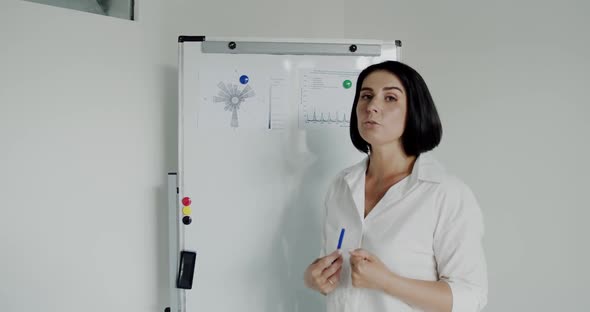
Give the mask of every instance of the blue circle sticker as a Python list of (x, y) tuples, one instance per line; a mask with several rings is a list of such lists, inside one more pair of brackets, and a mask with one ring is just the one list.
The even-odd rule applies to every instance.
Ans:
[(240, 82), (243, 84), (247, 84), (249, 81), (249, 77), (245, 75), (242, 75), (240, 78)]

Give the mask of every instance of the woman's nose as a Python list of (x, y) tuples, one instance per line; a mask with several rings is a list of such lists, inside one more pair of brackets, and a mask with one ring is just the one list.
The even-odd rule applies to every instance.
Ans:
[(367, 105), (366, 110), (367, 108), (367, 112), (377, 112), (378, 110), (378, 103), (375, 102), (378, 102), (374, 99), (372, 99)]

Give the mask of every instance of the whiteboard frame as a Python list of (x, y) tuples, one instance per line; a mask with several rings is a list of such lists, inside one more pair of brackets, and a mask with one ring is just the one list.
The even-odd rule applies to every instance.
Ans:
[[(168, 173), (168, 214), (169, 262), (168, 271), (170, 306), (165, 309), (166, 312), (186, 312), (186, 290), (177, 288), (177, 280), (179, 272), (179, 256), (185, 247), (184, 231), (182, 225), (182, 206), (180, 202), (183, 186), (184, 153), (183, 148), (183, 129), (184, 83), (183, 78), (184, 42), (202, 42), (202, 53), (209, 53), (291, 55), (329, 55), (370, 56), (395, 55), (397, 60), (401, 61), (402, 44), (401, 40), (388, 41), (380, 40), (354, 39), (272, 38), (248, 37), (222, 37), (188, 36), (180, 35), (178, 39), (178, 135), (177, 139), (178, 155), (178, 168), (177, 172)], [(235, 48), (230, 48), (230, 43), (235, 43)], [(350, 49), (354, 45), (357, 49)]]

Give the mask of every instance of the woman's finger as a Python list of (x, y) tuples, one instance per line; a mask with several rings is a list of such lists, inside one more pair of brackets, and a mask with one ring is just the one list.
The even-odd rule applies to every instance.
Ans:
[(322, 273), (322, 277), (326, 278), (326, 279), (333, 275), (337, 270), (341, 268), (343, 262), (342, 258), (337, 259), (332, 265), (325, 269)]
[[(323, 271), (327, 268), (335, 261), (342, 257), (337, 253), (335, 252), (331, 254), (319, 259), (315, 262), (313, 263), (312, 274), (313, 277), (316, 278), (321, 276)], [(328, 263), (327, 265), (325, 264)]]
[(318, 265), (322, 268), (322, 270), (330, 266), (333, 262), (342, 257), (341, 254), (340, 250), (337, 250), (321, 259), (317, 264)]
[(323, 270), (321, 274), (313, 278), (316, 285), (318, 285), (318, 287), (325, 287), (325, 283), (329, 283), (328, 278), (330, 278), (341, 266), (342, 261), (335, 261), (334, 264), (327, 268)]
[(373, 255), (366, 250), (364, 249), (358, 248), (360, 249), (357, 249), (350, 251), (351, 256), (355, 256), (360, 257), (367, 260), (372, 261), (373, 259)]
[(334, 290), (339, 285), (340, 281), (340, 273), (342, 269), (342, 267), (340, 267), (334, 274), (327, 278), (323, 284), (322, 283), (321, 289), (326, 293), (328, 293)]
[(363, 258), (359, 256), (351, 256), (350, 258), (350, 262), (351, 266), (355, 266), (362, 261), (363, 261)]
[(331, 277), (327, 279), (326, 279), (321, 288), (325, 293), (328, 293), (332, 291), (337, 287), (339, 283), (339, 279), (335, 277)]
[(333, 281), (337, 284), (338, 283), (340, 279), (340, 275), (342, 268), (341, 266), (336, 272), (329, 277), (329, 279)]

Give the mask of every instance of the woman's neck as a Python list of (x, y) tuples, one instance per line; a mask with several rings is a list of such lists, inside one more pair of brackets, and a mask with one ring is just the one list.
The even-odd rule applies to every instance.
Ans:
[(383, 180), (399, 176), (406, 176), (410, 174), (416, 159), (416, 156), (410, 156), (406, 155), (401, 146), (384, 146), (382, 147), (372, 149), (369, 156), (369, 164), (366, 173), (367, 177), (374, 178), (378, 180)]

